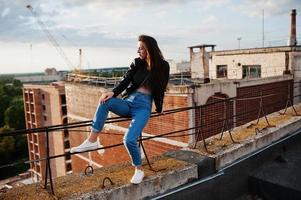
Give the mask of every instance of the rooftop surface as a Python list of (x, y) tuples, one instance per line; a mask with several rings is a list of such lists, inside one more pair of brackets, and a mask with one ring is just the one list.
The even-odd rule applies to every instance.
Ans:
[[(225, 167), (239, 159), (257, 150), (269, 145), (296, 130), (301, 128), (301, 117), (296, 115), (290, 107), (285, 115), (280, 115), (278, 112), (268, 115), (269, 123), (275, 127), (266, 128), (267, 123), (262, 117), (256, 126), (254, 121), (240, 127), (235, 128), (232, 133), (235, 144), (230, 138), (229, 133), (225, 133), (222, 140), (219, 139), (220, 135), (214, 136), (206, 140), (208, 151), (202, 146), (202, 141), (197, 144), (196, 149), (185, 149), (189, 151), (201, 156), (198, 158), (190, 153), (174, 158), (163, 156), (151, 159), (152, 165), (156, 172), (149, 170), (148, 166), (144, 166), (146, 176), (142, 183), (138, 185), (133, 185), (128, 182), (133, 173), (133, 168), (129, 163), (98, 169), (91, 176), (87, 176), (82, 173), (70, 175), (58, 178), (54, 180), (54, 187), (55, 197), (51, 195), (45, 190), (41, 188), (39, 184), (35, 184), (12, 189), (7, 192), (0, 195), (0, 199), (57, 199), (111, 199), (123, 197), (123, 199), (139, 199), (165, 192), (171, 189), (198, 179), (200, 171), (208, 170), (208, 165), (204, 167), (199, 162), (209, 162), (205, 159), (200, 161), (197, 160), (191, 161), (193, 157), (199, 159), (203, 157), (211, 158), (215, 166), (215, 170), (219, 170)], [(102, 189), (102, 184), (105, 177), (109, 177), (115, 185), (111, 185), (108, 180)], [(295, 106), (298, 113), (301, 113), (301, 103)], [(212, 170), (206, 174), (214, 172)], [(256, 129), (259, 130), (256, 135)], [(197, 168), (203, 167), (201, 170)]]

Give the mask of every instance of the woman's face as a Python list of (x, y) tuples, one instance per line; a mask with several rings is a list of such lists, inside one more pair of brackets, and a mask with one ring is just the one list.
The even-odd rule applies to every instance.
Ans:
[(137, 53), (138, 53), (140, 58), (142, 59), (146, 59), (147, 55), (147, 51), (143, 43), (144, 42), (138, 41), (138, 48)]

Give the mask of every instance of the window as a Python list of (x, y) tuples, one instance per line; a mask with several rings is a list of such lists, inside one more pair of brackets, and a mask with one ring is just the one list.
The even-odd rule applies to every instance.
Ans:
[(40, 167), (37, 163), (36, 168), (36, 172), (40, 173), (41, 169), (40, 171)]
[(33, 94), (29, 94), (29, 101), (32, 102), (33, 102)]
[(47, 116), (44, 115), (43, 117), (45, 122), (46, 120), (47, 122)]
[(65, 160), (71, 160), (71, 155), (69, 154), (65, 156)]
[(46, 95), (42, 94), (42, 100), (45, 100), (45, 96)]
[(67, 163), (66, 166), (66, 170), (67, 172), (72, 170), (72, 166), (71, 163)]
[(34, 123), (35, 123), (35, 115), (33, 114), (31, 114), (31, 122)]
[(46, 111), (46, 105), (42, 105), (43, 112), (44, 111)]
[(68, 120), (66, 116), (64, 119), (63, 117), (63, 122), (61, 123), (66, 124), (68, 123)]
[(64, 142), (64, 148), (66, 149), (70, 148), (70, 142), (68, 140)]
[(216, 77), (219, 78), (227, 78), (227, 65), (217, 65), (216, 68), (217, 66), (216, 72), (217, 70), (217, 74)]
[(242, 78), (261, 78), (261, 66), (259, 65), (243, 65), (242, 68), (243, 68), (242, 71)]
[(66, 96), (64, 95), (60, 95), (61, 100), (61, 104), (66, 104)]
[(69, 133), (68, 130), (64, 130), (64, 138), (68, 138), (69, 137)]
[(62, 115), (67, 115), (67, 107), (66, 106), (62, 106)]

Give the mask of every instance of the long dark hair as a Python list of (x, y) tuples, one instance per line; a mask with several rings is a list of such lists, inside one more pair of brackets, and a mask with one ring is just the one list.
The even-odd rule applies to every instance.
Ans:
[(163, 68), (165, 63), (163, 55), (159, 47), (157, 42), (153, 37), (146, 35), (141, 35), (138, 37), (138, 41), (141, 41), (146, 49), (147, 53), (147, 56), (146, 61), (148, 65), (148, 70), (152, 71), (151, 72), (151, 78), (150, 76), (151, 86), (152, 92), (156, 92), (158, 89), (165, 90), (166, 86), (166, 82), (164, 77)]

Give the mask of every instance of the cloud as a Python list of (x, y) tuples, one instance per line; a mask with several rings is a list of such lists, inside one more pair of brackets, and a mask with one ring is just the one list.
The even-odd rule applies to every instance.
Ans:
[(262, 12), (264, 9), (264, 14), (267, 18), (268, 17), (279, 15), (287, 15), (290, 11), (292, 9), (298, 7), (300, 8), (300, 4), (299, 6), (297, 0), (243, 0), (241, 4), (237, 4), (232, 6), (235, 10), (246, 15), (250, 17), (262, 17)]
[[(134, 34), (150, 29), (150, 21), (154, 20), (153, 18), (161, 19), (169, 15), (174, 9), (178, 9), (186, 5), (195, 4), (201, 8), (206, 7), (219, 6), (229, 1), (219, 0), (208, 0), (200, 2), (196, 0), (168, 0), (164, 1), (158, 0), (132, 0), (128, 1), (118, 0), (111, 1), (103, 0), (66, 0), (62, 1), (24, 0), (16, 0), (12, 1), (0, 1), (0, 7), (5, 8), (2, 12), (2, 17), (11, 15), (0, 21), (1, 30), (0, 33), (0, 40), (13, 40), (22, 41), (29, 40), (38, 42), (46, 38), (40, 29), (36, 21), (26, 7), (30, 3), (34, 11), (47, 26), (51, 32), (60, 34), (71, 35), (70, 37), (74, 38), (95, 44), (95, 41), (85, 37), (95, 36), (98, 35), (103, 37), (96, 38), (110, 40), (119, 38), (121, 39), (132, 39)], [(131, 26), (136, 31), (130, 30)]]
[(208, 24), (217, 24), (219, 21), (218, 17), (213, 15), (210, 15), (202, 21), (202, 24), (205, 24), (203, 25)]
[(4, 8), (0, 14), (2, 18), (0, 21), (0, 41), (42, 42), (47, 40), (46, 34), (42, 32), (36, 20), (25, 6), (30, 3), (39, 17), (47, 26), (52, 35), (63, 45), (74, 43), (79, 45), (115, 47), (124, 45), (128, 48), (138, 35), (143, 33), (153, 35), (170, 45), (173, 43), (178, 44), (184, 41), (191, 41), (192, 37), (197, 38), (210, 35), (226, 28), (227, 24), (221, 24), (219, 17), (216, 10), (231, 8), (245, 15), (253, 17), (257, 17), (261, 16), (262, 9), (259, 8), (264, 7), (266, 15), (271, 15), (274, 13), (287, 13), (288, 8), (294, 4), (297, 0), (244, 0), (241, 2), (236, 2), (229, 0), (168, 0), (164, 1), (158, 0), (128, 0), (130, 1), (118, 0), (111, 1), (103, 0), (74, 0), (54, 1), (32, 0), (16, 0), (12, 1), (0, 1), (0, 8)]
[(2, 17), (4, 17), (8, 15), (10, 11), (10, 8), (6, 8), (2, 11), (1, 16)]

